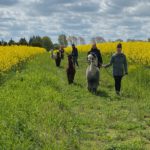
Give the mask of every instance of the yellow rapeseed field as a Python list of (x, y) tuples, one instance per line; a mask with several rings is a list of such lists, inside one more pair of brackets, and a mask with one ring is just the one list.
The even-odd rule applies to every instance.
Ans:
[(27, 59), (28, 58), (29, 58), (37, 54), (45, 52), (45, 49), (41, 48), (30, 47), (26, 46), (0, 46), (0, 72), (1, 72), (11, 69), (11, 67)]
[[(122, 43), (123, 47), (123, 51), (126, 55), (129, 61), (132, 62), (145, 65), (150, 65), (150, 42), (124, 42)], [(118, 43), (119, 42), (107, 42), (109, 43), (105, 43), (97, 44), (97, 46), (101, 51), (102, 55), (105, 54), (106, 54), (110, 55), (116, 51), (116, 47)], [(77, 46), (77, 47), (80, 53), (81, 52), (88, 52), (91, 48), (92, 45), (90, 44), (88, 45), (83, 45)], [(71, 47), (67, 47), (66, 50), (66, 52), (70, 52), (71, 51)]]

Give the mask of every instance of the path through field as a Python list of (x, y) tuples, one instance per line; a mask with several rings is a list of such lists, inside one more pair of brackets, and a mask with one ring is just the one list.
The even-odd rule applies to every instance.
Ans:
[(25, 64), (23, 68), (17, 71), (11, 71), (10, 73), (3, 75), (0, 88), (0, 149), (5, 150), (13, 149), (28, 150), (38, 149), (67, 150), (74, 150), (78, 149), (85, 150), (135, 150), (150, 149), (150, 92), (149, 94), (150, 81), (149, 77), (150, 73), (149, 69), (142, 67), (138, 67), (138, 69), (131, 67), (130, 74), (123, 79), (123, 90), (121, 98), (115, 95), (113, 84), (113, 78), (107, 73), (105, 69), (101, 69), (101, 80), (98, 95), (93, 95), (87, 91), (86, 86), (85, 71), (87, 66), (85, 58), (86, 54), (81, 54), (79, 60), (80, 66), (77, 70), (75, 81), (75, 84), (71, 85), (67, 84), (65, 69), (67, 65), (66, 58), (63, 62), (61, 68), (56, 68), (54, 63), (47, 53), (38, 56), (34, 59)]

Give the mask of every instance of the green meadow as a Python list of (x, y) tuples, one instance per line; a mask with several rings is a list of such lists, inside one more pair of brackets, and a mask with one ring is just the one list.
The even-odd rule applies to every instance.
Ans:
[[(48, 53), (44, 53), (35, 57), (35, 58), (17, 66), (7, 72), (0, 74), (0, 150), (150, 150), (150, 68), (146, 66), (142, 66), (133, 64), (129, 64), (129, 75), (124, 77), (122, 85), (122, 91), (121, 96), (116, 96), (114, 89), (114, 81), (111, 75), (111, 69), (100, 69), (100, 84), (97, 95), (90, 94), (86, 87), (86, 80), (85, 73), (87, 65), (86, 58), (86, 54), (82, 53), (79, 56), (79, 63), (80, 67), (76, 69), (75, 83), (71, 85), (68, 85), (66, 74), (67, 60), (66, 56), (62, 63), (60, 68), (57, 68), (54, 61), (50, 57)], [(102, 56), (106, 64), (110, 59), (106, 56)]]

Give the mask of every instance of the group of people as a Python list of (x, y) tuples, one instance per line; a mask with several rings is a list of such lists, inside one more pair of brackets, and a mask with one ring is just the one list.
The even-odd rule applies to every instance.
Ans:
[[(121, 83), (123, 76), (128, 74), (127, 60), (125, 54), (123, 54), (122, 49), (122, 45), (120, 42), (117, 46), (116, 53), (112, 55), (111, 59), (109, 64), (103, 64), (103, 61), (101, 53), (99, 49), (98, 49), (96, 44), (93, 44), (91, 49), (88, 53), (88, 54), (93, 53), (97, 56), (98, 62), (97, 67), (99, 68), (103, 67), (106, 68), (112, 66), (113, 66), (113, 75), (115, 82), (115, 86), (116, 94), (119, 95), (120, 93), (121, 87)], [(74, 45), (73, 46), (73, 50), (77, 51), (77, 47), (76, 49)], [(77, 62), (78, 65), (77, 58), (77, 56), (75, 59), (75, 63)]]
[[(75, 46), (75, 44), (72, 44), (72, 50), (71, 55), (73, 59), (73, 63), (75, 67), (76, 64), (79, 68), (78, 59), (78, 50)], [(56, 58), (54, 58), (56, 62), (56, 66), (60, 66), (58, 65), (57, 64), (58, 59), (59, 61), (59, 65), (62, 59), (63, 61), (64, 57), (64, 55), (65, 49), (64, 51), (64, 46), (60, 46), (59, 50), (57, 52), (58, 57), (57, 55)], [(52, 54), (53, 56), (53, 52), (52, 50)]]
[[(102, 67), (106, 68), (112, 66), (113, 66), (113, 75), (115, 82), (115, 86), (116, 94), (119, 95), (120, 93), (121, 87), (121, 83), (123, 76), (128, 74), (127, 60), (125, 54), (123, 54), (122, 49), (122, 45), (120, 42), (117, 46), (116, 51), (116, 53), (112, 55), (111, 59), (109, 64), (103, 64), (103, 61), (101, 53), (99, 49), (98, 49), (96, 44), (93, 44), (91, 49), (88, 53), (88, 55), (91, 53), (95, 54), (97, 56), (98, 62), (97, 67), (100, 69)], [(73, 60), (73, 64), (79, 67), (78, 58), (78, 50), (75, 45), (76, 44), (72, 44), (72, 53), (71, 53)], [(63, 46), (61, 49), (60, 47), (60, 52), (62, 55), (63, 58), (64, 56), (64, 51)]]

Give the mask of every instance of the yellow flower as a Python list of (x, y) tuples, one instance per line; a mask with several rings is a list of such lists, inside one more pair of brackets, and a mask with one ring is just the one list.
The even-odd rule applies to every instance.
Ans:
[(26, 60), (26, 59), (31, 57), (37, 54), (45, 52), (45, 49), (41, 48), (34, 47), (22, 46), (0, 46), (0, 72), (1, 72), (11, 69), (12, 66), (16, 65), (21, 62)]
[[(130, 62), (139, 63), (145, 65), (150, 65), (150, 42), (122, 42), (123, 47), (123, 51), (126, 55), (128, 59)], [(107, 55), (105, 54), (111, 55), (116, 51), (116, 47), (118, 43), (119, 42), (109, 42), (105, 43), (97, 44), (98, 49), (100, 49), (102, 54)], [(89, 44), (87, 45), (81, 45), (77, 46), (77, 47), (80, 53), (81, 52), (86, 52), (90, 51), (90, 50), (92, 46), (93, 45)], [(71, 52), (71, 47), (68, 47), (64, 50), (67, 52)]]

